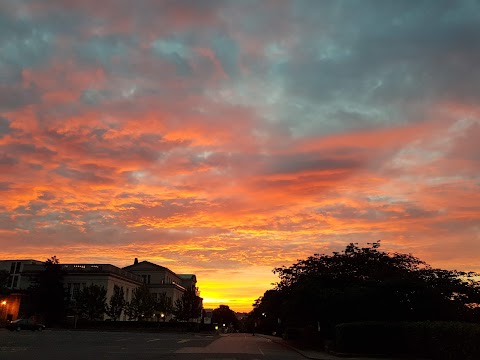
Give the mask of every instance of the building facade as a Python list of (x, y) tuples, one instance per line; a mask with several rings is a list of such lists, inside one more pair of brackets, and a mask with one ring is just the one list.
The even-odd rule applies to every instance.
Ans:
[[(107, 289), (106, 298), (108, 303), (114, 292), (115, 285), (123, 289), (126, 302), (131, 302), (134, 290), (143, 284), (147, 285), (154, 299), (159, 299), (163, 292), (173, 305), (176, 300), (181, 298), (187, 289), (192, 289), (199, 295), (196, 285), (196, 276), (192, 274), (177, 274), (165, 267), (146, 261), (139, 262), (135, 258), (135, 263), (122, 269), (110, 264), (60, 264), (64, 272), (63, 281), (67, 293), (71, 300), (75, 299), (76, 295), (83, 289), (93, 284)], [(44, 263), (36, 260), (5, 260), (0, 262), (0, 270), (8, 271), (10, 275), (7, 286), (12, 292), (26, 290), (30, 286), (36, 273), (44, 270)], [(14, 320), (18, 317), (20, 308), (19, 304), (21, 296), (10, 294), (10, 299), (0, 299), (0, 303), (5, 302), (0, 310), (0, 320)], [(119, 320), (127, 320), (127, 315), (123, 312)], [(165, 320), (171, 319), (171, 314), (166, 314)], [(13, 298), (16, 302), (16, 307), (13, 306)], [(104, 319), (109, 318), (104, 314)]]
[(25, 274), (25, 269), (33, 265), (38, 265), (43, 266), (43, 262), (36, 260), (29, 259), (25, 260), (0, 260), (0, 271), (3, 270), (9, 272), (9, 278), (7, 283), (7, 287), (14, 290), (19, 289), (27, 289), (31, 284), (29, 276), (21, 276)]

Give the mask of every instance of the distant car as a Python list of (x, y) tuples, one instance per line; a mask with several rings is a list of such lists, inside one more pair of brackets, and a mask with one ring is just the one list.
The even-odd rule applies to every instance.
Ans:
[(41, 331), (45, 329), (45, 325), (37, 323), (34, 321), (30, 319), (18, 319), (14, 321), (13, 321), (8, 324), (7, 324), (6, 328), (12, 331), (29, 330), (35, 331), (36, 330)]

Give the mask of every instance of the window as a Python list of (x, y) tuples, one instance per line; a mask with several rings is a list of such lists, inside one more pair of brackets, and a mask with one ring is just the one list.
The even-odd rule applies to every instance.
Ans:
[(126, 291), (126, 301), (130, 300), (129, 299), (129, 290), (131, 289), (127, 288)]
[(150, 275), (147, 275), (147, 283), (150, 284)]
[(11, 265), (10, 274), (13, 274), (15, 271), (16, 262), (12, 262)]
[(21, 262), (17, 262), (16, 266), (15, 273), (18, 273), (16, 274), (20, 273)]
[(77, 297), (80, 291), (80, 283), (73, 283), (73, 288), (72, 297), (75, 298)]

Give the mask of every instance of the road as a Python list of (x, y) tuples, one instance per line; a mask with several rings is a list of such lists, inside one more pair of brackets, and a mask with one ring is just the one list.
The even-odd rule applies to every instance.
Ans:
[(0, 329), (0, 360), (30, 359), (41, 360), (85, 360), (89, 359), (118, 360), (144, 360), (157, 359), (192, 360), (294, 360), (305, 359), (303, 356), (265, 338), (248, 334), (231, 334), (219, 336), (197, 334), (167, 333), (106, 332), (88, 331), (52, 331), (34, 332), (28, 331), (12, 332)]

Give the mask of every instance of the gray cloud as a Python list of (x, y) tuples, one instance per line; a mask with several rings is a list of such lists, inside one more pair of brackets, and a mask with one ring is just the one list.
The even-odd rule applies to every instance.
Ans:
[(10, 127), (10, 122), (9, 120), (5, 118), (0, 116), (0, 138), (1, 138), (7, 134), (11, 133), (12, 131), (12, 129)]
[(352, 170), (360, 167), (361, 163), (357, 160), (328, 157), (323, 157), (316, 153), (304, 154), (285, 155), (273, 160), (268, 166), (267, 174), (295, 173), (299, 173), (307, 171), (339, 170), (340, 169)]
[[(336, 130), (327, 123), (335, 123), (338, 130), (395, 124), (419, 120), (433, 102), (448, 100), (473, 103), (480, 92), (480, 71), (477, 65), (480, 60), (480, 45), (477, 40), (480, 36), (480, 28), (475, 14), (480, 11), (480, 3), (472, 1), (459, 2), (441, 1), (403, 2), (390, 1), (356, 2), (307, 2), (294, 2), (294, 20), (303, 24), (295, 27), (295, 35), (303, 39), (290, 52), (290, 59), (276, 65), (275, 75), (284, 78), (287, 102), (283, 107), (286, 111), (281, 118), (293, 128), (305, 128), (304, 135), (313, 130), (317, 133), (327, 133)], [(361, 118), (343, 119), (342, 113), (352, 113), (350, 109), (360, 109)], [(309, 120), (304, 114), (314, 111), (318, 114), (316, 119)], [(301, 125), (306, 120), (311, 126)]]
[(107, 176), (97, 175), (96, 171), (92, 169), (79, 170), (70, 168), (65, 165), (62, 165), (51, 171), (63, 177), (68, 178), (72, 180), (84, 182), (103, 184), (113, 183), (113, 179)]

